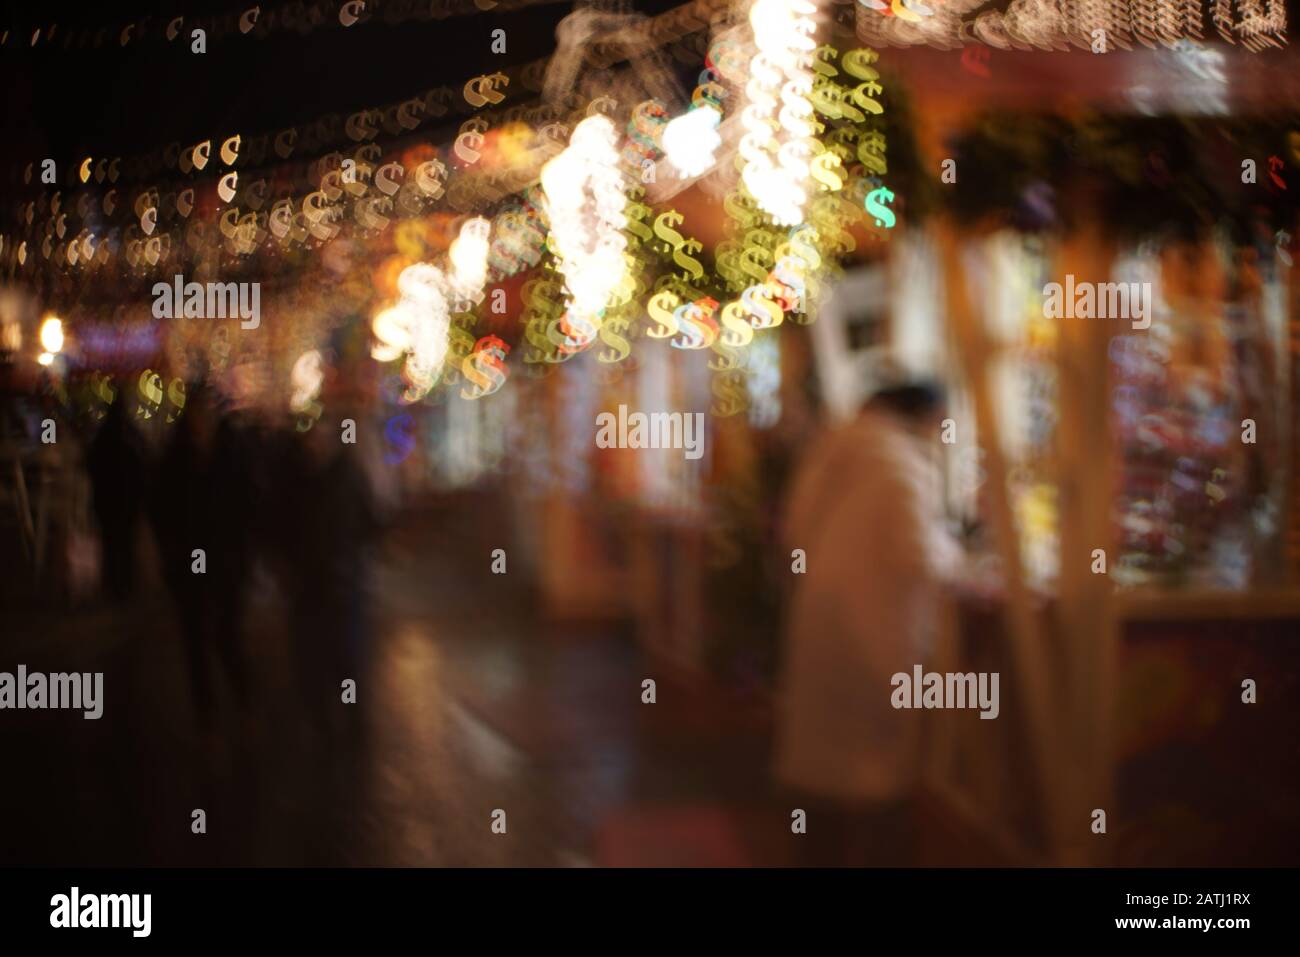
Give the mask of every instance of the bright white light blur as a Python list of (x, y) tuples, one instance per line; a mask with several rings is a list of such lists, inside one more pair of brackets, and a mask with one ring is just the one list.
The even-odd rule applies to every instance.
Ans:
[(625, 185), (619, 168), (618, 135), (611, 121), (601, 114), (585, 118), (574, 130), (568, 147), (543, 167), (541, 178), (552, 239), (569, 297), (569, 313), (575, 320), (572, 328), (585, 330), (580, 340), (571, 344), (581, 349), (592, 342), (609, 299), (622, 282), (626, 267), (624, 227)]
[(714, 165), (714, 155), (722, 140), (717, 130), (721, 120), (721, 114), (712, 107), (702, 106), (673, 119), (665, 127), (662, 136), (662, 141), (668, 160), (683, 177), (695, 177), (703, 174)]
[(738, 147), (746, 163), (741, 176), (758, 205), (779, 224), (792, 225), (802, 222), (807, 198), (813, 107), (807, 96), (811, 92), (816, 6), (811, 0), (757, 0), (750, 11), (750, 22), (757, 51), (750, 64), (750, 79), (746, 87), (747, 104), (741, 115), (746, 131)]
[(48, 352), (42, 352), (37, 359), (38, 363), (43, 366), (49, 366), (53, 362), (54, 356)]
[(566, 151), (555, 157), (544, 165), (541, 174), (541, 182), (545, 196), (552, 207), (565, 209), (580, 206), (583, 200), (582, 169), (579, 157)]
[(408, 401), (416, 401), (429, 392), (437, 381), (446, 357), (449, 328), (449, 309), (447, 299), (448, 279), (440, 269), (427, 263), (418, 263), (404, 269), (397, 280), (401, 299), (397, 304), (378, 313), (372, 321), (372, 330), (378, 342), (372, 349), (372, 357), (379, 361), (390, 361), (405, 354), (404, 373), (408, 387), (405, 397)]
[(64, 337), (61, 320), (53, 315), (45, 319), (41, 327), (39, 337), (43, 348), (49, 353), (55, 354), (62, 350), (64, 343)]
[(481, 298), (487, 276), (489, 245), (490, 221), (477, 216), (463, 224), (457, 238), (451, 245), (448, 254), (452, 269), (451, 288), (455, 298), (476, 302)]
[(417, 263), (403, 269), (399, 276), (397, 285), (401, 299), (426, 306), (435, 304), (443, 299), (442, 289), (445, 279), (441, 270), (429, 263)]
[(292, 390), (290, 400), (290, 407), (292, 411), (300, 413), (307, 411), (319, 395), (324, 379), (322, 356), (318, 350), (310, 350), (300, 355), (293, 366), (290, 377)]
[(387, 362), (398, 358), (410, 348), (411, 338), (408, 327), (412, 323), (409, 314), (411, 310), (402, 302), (379, 312), (372, 320), (372, 329), (378, 341), (372, 348), (372, 357), (381, 362)]

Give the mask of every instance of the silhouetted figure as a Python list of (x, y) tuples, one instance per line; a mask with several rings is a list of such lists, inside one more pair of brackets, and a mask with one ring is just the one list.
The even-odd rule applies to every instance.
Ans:
[(343, 682), (350, 679), (364, 689), (370, 636), (371, 551), (381, 526), (380, 510), (373, 485), (362, 463), (359, 446), (342, 443), (337, 422), (323, 419), (299, 439), (288, 500), (292, 503), (294, 551), (289, 565), (291, 614), (303, 696), (315, 718), (326, 732), (346, 727), (355, 734), (361, 730), (358, 706), (342, 703)]
[(252, 554), (252, 520), (255, 498), (251, 461), (245, 439), (233, 416), (220, 414), (216, 395), (204, 384), (190, 389), (184, 412), (166, 446), (158, 471), (154, 518), (164, 578), (177, 605), (188, 654), (194, 700), (201, 730), (211, 732), (218, 669), (224, 673), (241, 708), (249, 703), (248, 671), (245, 657), (243, 615)]
[(114, 600), (123, 601), (130, 597), (134, 589), (136, 570), (136, 532), (143, 499), (146, 462), (144, 442), (129, 417), (124, 390), (119, 389), (118, 398), (111, 404), (87, 450), (87, 466), (92, 492), (92, 506), (100, 531), (102, 546), (102, 575), (104, 588)]

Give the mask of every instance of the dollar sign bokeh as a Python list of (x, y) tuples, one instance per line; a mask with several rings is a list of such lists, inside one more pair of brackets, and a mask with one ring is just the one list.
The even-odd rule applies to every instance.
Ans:
[(391, 465), (398, 464), (407, 458), (416, 445), (415, 421), (411, 415), (403, 413), (389, 419), (385, 426), (385, 437), (387, 446), (384, 452), (384, 463)]
[(672, 227), (684, 221), (684, 216), (675, 210), (670, 209), (656, 216), (653, 226), (653, 232), (664, 242), (658, 251), (666, 256), (671, 256), (674, 251), (685, 242), (685, 238)]
[(743, 370), (732, 370), (716, 374), (711, 383), (711, 389), (715, 400), (710, 409), (718, 417), (730, 417), (748, 408), (748, 395), (745, 383), (745, 374)]
[(844, 179), (839, 175), (843, 170), (840, 158), (836, 155), (828, 151), (814, 157), (810, 165), (810, 172), (813, 178), (827, 191), (838, 191), (844, 186)]
[(647, 305), (647, 311), (650, 317), (657, 323), (657, 327), (650, 329), (647, 333), (651, 338), (662, 339), (667, 339), (677, 334), (679, 330), (678, 323), (674, 313), (680, 302), (675, 294), (667, 290), (661, 290), (649, 298)]
[(444, 366), (445, 372), (444, 379), (451, 385), (459, 381), (459, 369), (463, 361), (475, 347), (475, 338), (470, 330), (476, 318), (470, 313), (459, 313), (452, 316), (448, 329), (447, 361)]
[(1269, 157), (1269, 174), (1270, 178), (1275, 185), (1282, 190), (1286, 190), (1287, 186), (1283, 178), (1279, 175), (1284, 165), (1283, 160), (1279, 157), (1275, 155)]
[(741, 347), (749, 344), (754, 338), (753, 328), (750, 322), (748, 310), (738, 300), (726, 304), (721, 311), (721, 324), (724, 330), (719, 340), (728, 346)]
[(741, 301), (752, 317), (750, 321), (754, 329), (771, 328), (781, 324), (784, 318), (784, 312), (775, 300), (771, 298), (769, 284), (766, 282), (748, 287), (742, 294)]
[(697, 281), (703, 277), (705, 272), (704, 268), (700, 262), (690, 255), (690, 253), (699, 251), (703, 248), (701, 243), (694, 239), (687, 239), (673, 250), (673, 261), (684, 270), (683, 276), (689, 282)]
[(475, 344), (472, 353), (464, 359), (461, 370), (465, 378), (474, 385), (462, 388), (461, 397), (468, 399), (478, 399), (496, 392), (503, 386), (508, 376), (508, 372), (504, 360), (510, 349), (509, 345), (497, 337), (488, 335)]
[(880, 187), (867, 194), (865, 201), (866, 211), (875, 218), (875, 226), (882, 226), (887, 229), (893, 228), (896, 223), (895, 215), (885, 204), (892, 203), (895, 197), (891, 190), (885, 187)]
[(610, 348), (600, 350), (597, 355), (598, 362), (606, 363), (617, 363), (627, 358), (631, 352), (630, 343), (624, 335), (630, 325), (630, 319), (616, 317), (612, 317), (605, 320), (600, 329), (599, 336), (602, 343)]
[(717, 337), (718, 325), (711, 315), (718, 304), (716, 300), (708, 297), (679, 306), (674, 314), (679, 326), (680, 336), (670, 341), (670, 345), (676, 348), (696, 350), (708, 348)]

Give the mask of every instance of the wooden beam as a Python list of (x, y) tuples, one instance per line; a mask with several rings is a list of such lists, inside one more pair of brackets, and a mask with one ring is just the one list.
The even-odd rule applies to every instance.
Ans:
[[(1058, 375), (1056, 454), (1060, 566), (1057, 578), (1059, 638), (1064, 657), (1060, 746), (1070, 754), (1069, 863), (1104, 863), (1109, 844), (1090, 828), (1093, 809), (1105, 810), (1108, 829), (1117, 817), (1113, 784), (1114, 720), (1117, 697), (1118, 634), (1112, 607), (1113, 582), (1108, 575), (1092, 572), (1094, 549), (1104, 549), (1108, 566), (1119, 558), (1113, 545), (1112, 518), (1114, 460), (1111, 430), (1108, 345), (1112, 336), (1129, 332), (1129, 323), (1078, 317), (1058, 319), (1057, 363)], [(1094, 220), (1081, 222), (1060, 245), (1049, 281), (1062, 282), (1071, 273), (1077, 282), (1108, 283), (1115, 258), (1113, 244)]]
[(1000, 427), (993, 407), (988, 372), (993, 353), (983, 330), (981, 319), (970, 306), (959, 238), (950, 224), (941, 224), (936, 231), (944, 263), (949, 306), (948, 316), (964, 378), (973, 399), (977, 427), (984, 452), (995, 536), (1004, 567), (1011, 645), (1017, 671), (1016, 692), (1023, 694), (1028, 723), (1027, 729), (1038, 792), (1041, 796), (1049, 861), (1067, 862), (1064, 854), (1070, 822), (1064, 813), (1068, 783), (1065, 775), (1072, 755), (1063, 754), (1053, 726), (1053, 679), (1031, 605), (1022, 567), (1019, 538), (1007, 492), (1007, 469), (1002, 450)]

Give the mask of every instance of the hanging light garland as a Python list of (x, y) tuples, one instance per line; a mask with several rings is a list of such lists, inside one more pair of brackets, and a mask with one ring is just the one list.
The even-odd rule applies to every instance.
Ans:
[(742, 175), (745, 184), (759, 206), (781, 225), (797, 225), (803, 221), (810, 156), (814, 150), (811, 143), (813, 107), (808, 97), (813, 88), (813, 60), (816, 5), (808, 0), (757, 0), (749, 13), (756, 51), (751, 63), (751, 78), (745, 90), (749, 102), (741, 114), (745, 131), (739, 147), (745, 163)]
[(568, 303), (562, 328), (568, 339), (565, 346), (569, 351), (582, 351), (595, 340), (605, 308), (624, 278), (626, 239), (622, 232), (627, 222), (623, 209), (626, 203), (625, 184), (619, 165), (618, 137), (613, 123), (604, 115), (594, 115), (576, 125), (567, 148), (543, 167), (541, 177), (547, 215), (550, 221), (551, 243), (565, 287)]

